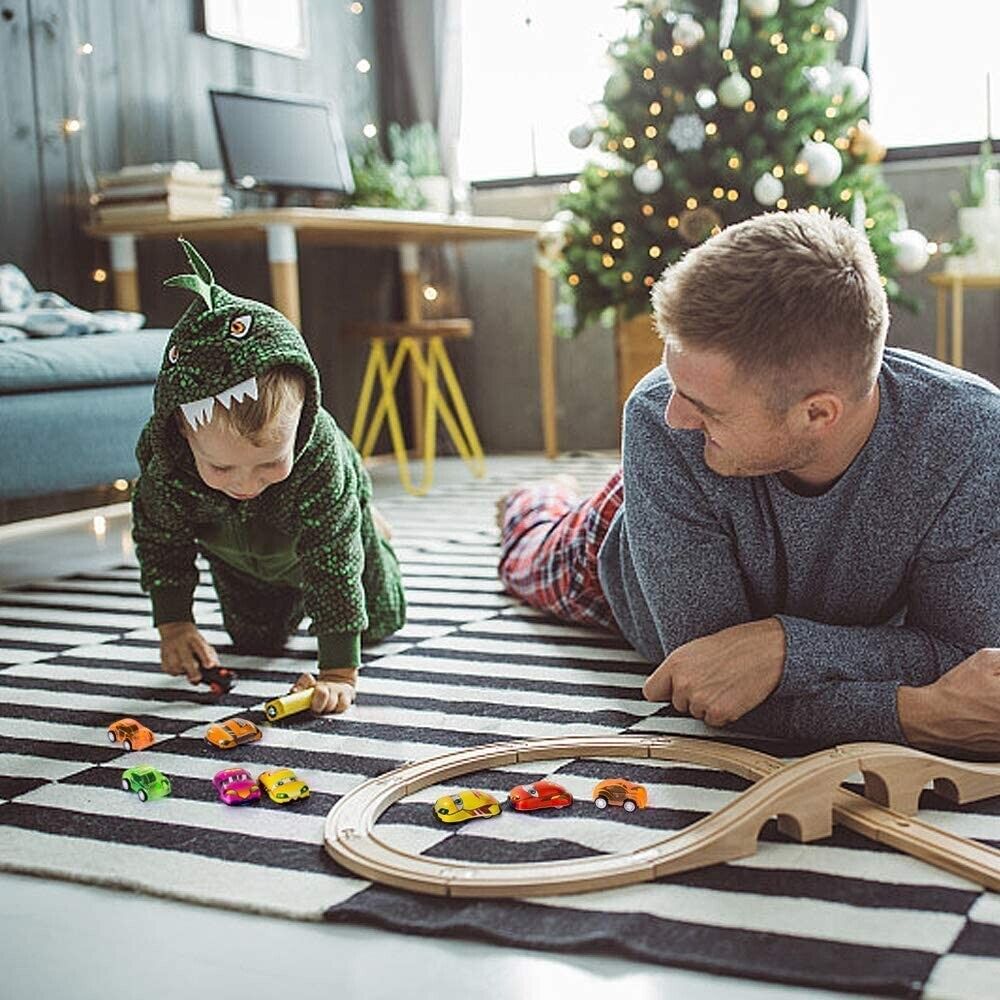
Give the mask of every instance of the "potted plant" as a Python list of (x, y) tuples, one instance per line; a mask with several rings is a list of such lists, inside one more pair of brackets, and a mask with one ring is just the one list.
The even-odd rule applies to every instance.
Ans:
[(389, 163), (376, 143), (371, 143), (361, 152), (352, 157), (352, 169), (356, 188), (348, 201), (355, 205), (405, 209), (418, 209), (421, 205), (422, 199), (414, 181), (402, 163)]
[(394, 162), (404, 164), (409, 174), (413, 179), (424, 200), (424, 207), (430, 210), (447, 214), (451, 211), (451, 180), (442, 174), (437, 136), (433, 125), (427, 122), (419, 122), (406, 129), (396, 123), (390, 123), (388, 131), (390, 152)]

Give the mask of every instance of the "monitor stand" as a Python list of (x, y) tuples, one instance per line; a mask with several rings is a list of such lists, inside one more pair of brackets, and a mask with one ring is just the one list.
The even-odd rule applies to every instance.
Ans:
[(343, 195), (334, 192), (319, 190), (308, 190), (290, 187), (273, 187), (269, 189), (274, 196), (274, 207), (281, 208), (301, 207), (322, 208), (343, 207)]

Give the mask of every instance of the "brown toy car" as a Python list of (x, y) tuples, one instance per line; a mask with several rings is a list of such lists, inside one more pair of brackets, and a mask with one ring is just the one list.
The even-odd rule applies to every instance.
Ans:
[(643, 809), (647, 807), (648, 800), (646, 788), (640, 784), (632, 782), (624, 778), (613, 778), (600, 781), (594, 788), (592, 795), (593, 802), (598, 809), (605, 809), (608, 805), (621, 806), (628, 812), (633, 812), (638, 808)]

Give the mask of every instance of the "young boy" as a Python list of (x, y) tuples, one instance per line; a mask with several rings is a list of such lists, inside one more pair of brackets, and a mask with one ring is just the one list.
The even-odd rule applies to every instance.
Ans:
[(319, 376), (302, 337), (283, 315), (267, 305), (234, 296), (215, 283), (211, 271), (192, 246), (181, 239), (194, 273), (169, 279), (166, 284), (187, 288), (198, 296), (172, 331), (155, 390), (154, 411), (136, 447), (141, 473), (133, 499), (134, 536), (143, 589), (151, 595), (163, 670), (199, 682), (201, 668), (217, 665), (219, 658), (193, 622), (192, 601), (198, 578), (194, 558), (199, 551), (208, 560), (226, 626), (238, 654), (277, 655), (306, 612), (318, 641), (318, 675), (302, 674), (293, 689), (314, 688), (312, 710), (319, 713), (344, 711), (354, 700), (361, 641), (376, 642), (403, 626), (406, 603), (395, 554), (375, 526), (371, 481), (354, 447), (320, 404)]

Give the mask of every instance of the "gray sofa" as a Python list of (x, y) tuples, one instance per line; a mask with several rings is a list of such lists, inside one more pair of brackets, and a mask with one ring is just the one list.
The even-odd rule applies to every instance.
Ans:
[(133, 451), (140, 431), (152, 409), (152, 394), (169, 330), (146, 329), (130, 332), (0, 342), (0, 500), (18, 499), (108, 484), (119, 478), (133, 479), (138, 473)]

